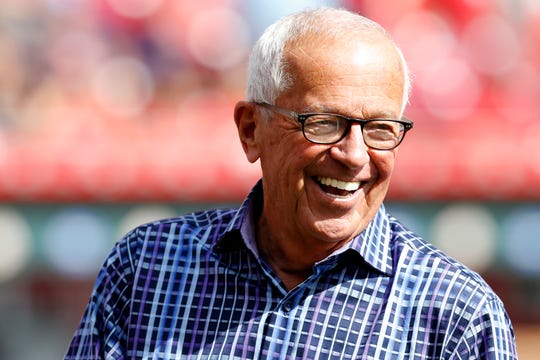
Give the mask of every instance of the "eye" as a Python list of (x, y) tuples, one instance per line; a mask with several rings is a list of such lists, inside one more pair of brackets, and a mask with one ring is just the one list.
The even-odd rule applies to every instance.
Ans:
[(303, 131), (318, 135), (332, 133), (338, 131), (341, 127), (341, 125), (338, 117), (330, 115), (324, 114), (315, 114), (309, 116), (306, 120)]
[(403, 127), (400, 123), (388, 120), (374, 120), (366, 123), (364, 127), (364, 132), (370, 137), (376, 139), (383, 140), (387, 140), (398, 138), (403, 131)]

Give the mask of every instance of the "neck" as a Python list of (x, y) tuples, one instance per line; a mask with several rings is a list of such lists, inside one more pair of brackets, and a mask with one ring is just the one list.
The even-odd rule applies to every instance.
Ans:
[(315, 261), (310, 261), (300, 254), (295, 256), (296, 251), (291, 251), (287, 249), (283, 249), (278, 243), (274, 242), (268, 237), (262, 237), (258, 236), (258, 247), (261, 258), (264, 258), (285, 285), (288, 291), (292, 289), (307, 279), (312, 273), (312, 268)]
[(336, 249), (329, 247), (321, 247), (313, 246), (313, 243), (304, 242), (297, 237), (293, 238), (281, 235), (280, 236), (273, 233), (262, 216), (257, 227), (257, 244), (260, 255), (270, 265), (289, 291), (307, 279), (313, 273), (313, 265), (317, 262), (322, 260), (332, 253)]

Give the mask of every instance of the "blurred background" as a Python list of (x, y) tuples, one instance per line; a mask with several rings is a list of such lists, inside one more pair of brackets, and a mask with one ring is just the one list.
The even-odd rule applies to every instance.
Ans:
[(535, 0), (356, 0), (314, 1), (284, 0), (1, 0), (0, 11), (0, 360), (61, 359), (83, 312), (97, 271), (115, 241), (133, 226), (146, 221), (210, 207), (238, 205), (259, 176), (258, 165), (248, 164), (237, 140), (232, 115), (234, 103), (244, 97), (247, 54), (262, 30), (282, 15), (314, 5), (340, 6), (362, 13), (385, 26), (403, 49), (414, 77), (411, 103), (406, 115), (415, 121), (415, 127), (401, 147), (387, 204), (393, 214), (418, 233), (483, 275), (503, 300), (514, 323), (521, 359), (535, 359), (540, 349), (540, 95), (540, 2)]

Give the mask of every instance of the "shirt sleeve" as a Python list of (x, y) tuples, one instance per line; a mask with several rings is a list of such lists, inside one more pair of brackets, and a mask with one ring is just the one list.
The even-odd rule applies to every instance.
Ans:
[(123, 359), (125, 355), (126, 321), (131, 300), (131, 292), (133, 277), (133, 255), (136, 250), (130, 248), (130, 244), (135, 245), (135, 231), (117, 243), (107, 258), (98, 275), (88, 304), (81, 321), (68, 348), (65, 356), (65, 360)]
[(476, 314), (471, 320), (468, 327), (465, 331), (464, 335), (458, 343), (450, 359), (464, 359), (468, 360), (475, 359), (504, 360), (517, 359), (517, 352), (514, 331), (506, 311), (500, 299), (496, 298), (486, 302), (484, 306), (479, 308)]

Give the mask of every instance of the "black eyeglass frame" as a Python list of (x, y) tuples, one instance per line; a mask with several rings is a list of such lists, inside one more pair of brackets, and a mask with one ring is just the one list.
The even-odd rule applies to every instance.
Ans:
[[(335, 144), (339, 142), (346, 137), (350, 130), (352, 123), (358, 123), (361, 127), (363, 140), (366, 146), (376, 150), (392, 150), (399, 146), (403, 140), (407, 132), (413, 128), (413, 121), (405, 118), (399, 119), (376, 118), (370, 119), (363, 119), (353, 118), (338, 114), (330, 113), (303, 113), (299, 114), (291, 110), (278, 107), (274, 105), (263, 102), (254, 102), (254, 103), (287, 117), (290, 119), (298, 121), (301, 125), (304, 138), (311, 143), (328, 145)], [(330, 115), (347, 120), (345, 129), (342, 135), (336, 141), (319, 141), (313, 140), (306, 136), (304, 124), (309, 117), (318, 115)], [(364, 128), (365, 124), (376, 121), (385, 121), (399, 123), (403, 128), (402, 136), (392, 148), (379, 148), (368, 144), (364, 136)]]

